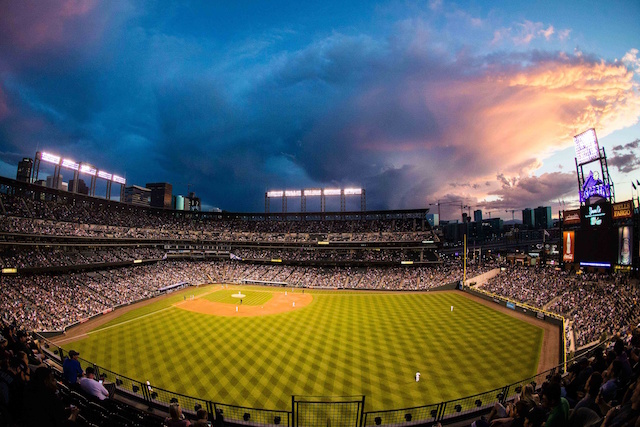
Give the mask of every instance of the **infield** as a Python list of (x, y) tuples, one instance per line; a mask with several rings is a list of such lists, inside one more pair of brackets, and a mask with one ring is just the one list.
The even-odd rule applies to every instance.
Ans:
[[(366, 410), (394, 409), (433, 403), (466, 396), (503, 386), (536, 373), (543, 340), (543, 329), (506, 315), (455, 292), (397, 293), (305, 291), (310, 304), (287, 312), (262, 316), (227, 316), (186, 310), (176, 305), (192, 302), (185, 297), (194, 295), (193, 305), (199, 300), (208, 304), (224, 304), (214, 300), (225, 295), (215, 292), (215, 286), (188, 289), (125, 314), (95, 329), (76, 342), (63, 344), (63, 348), (79, 350), (82, 358), (134, 378), (177, 392), (224, 403), (271, 409), (289, 409), (292, 395), (366, 395)], [(242, 310), (252, 307), (257, 310), (276, 298), (281, 289), (250, 287), (242, 287), (242, 294), (274, 294), (261, 305), (243, 305)], [(417, 384), (414, 377), (416, 370), (423, 375)], [(229, 286), (229, 291), (235, 292), (240, 288)]]
[[(284, 291), (274, 291), (273, 289), (244, 291), (248, 294), (238, 294), (236, 289), (218, 288), (198, 298), (184, 300), (175, 304), (177, 308), (204, 314), (238, 317), (246, 317), (263, 316), (288, 312), (301, 309), (312, 303), (312, 295), (308, 293)], [(242, 299), (235, 295), (243, 295)]]

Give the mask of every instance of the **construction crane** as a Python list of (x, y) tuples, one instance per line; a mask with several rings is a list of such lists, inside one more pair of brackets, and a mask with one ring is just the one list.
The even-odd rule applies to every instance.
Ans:
[(515, 221), (515, 212), (516, 210), (514, 209), (510, 209), (512, 210), (505, 210), (505, 213), (511, 212), (512, 214), (512, 221)]
[(435, 203), (430, 203), (429, 206), (437, 206), (438, 208), (438, 217), (441, 218), (441, 211), (440, 207), (443, 205), (448, 206), (446, 205), (453, 206), (459, 206), (461, 210), (461, 217), (463, 216), (464, 210), (464, 209), (468, 209), (469, 214), (468, 214), (470, 217), (470, 212), (471, 206), (465, 205), (460, 200), (454, 201), (446, 201), (442, 202), (439, 200)]

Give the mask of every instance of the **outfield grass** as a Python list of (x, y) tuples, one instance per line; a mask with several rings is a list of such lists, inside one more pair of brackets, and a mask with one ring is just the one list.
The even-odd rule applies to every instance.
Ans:
[[(186, 311), (172, 306), (186, 297), (202, 295), (212, 290), (218, 290), (203, 297), (215, 301), (226, 301), (239, 287), (223, 290), (218, 286), (192, 289), (130, 312), (92, 331), (86, 338), (63, 347), (79, 351), (82, 358), (119, 373), (177, 392), (215, 401), (252, 407), (290, 410), (292, 395), (366, 395), (366, 410), (395, 409), (439, 402), (493, 389), (535, 374), (542, 344), (542, 329), (493, 310), (454, 292), (437, 292), (425, 293), (313, 292), (314, 300), (309, 306), (292, 312), (259, 317), (221, 317)], [(243, 287), (243, 304), (263, 304), (277, 288)], [(416, 370), (422, 373), (421, 381), (416, 384), (414, 377)]]

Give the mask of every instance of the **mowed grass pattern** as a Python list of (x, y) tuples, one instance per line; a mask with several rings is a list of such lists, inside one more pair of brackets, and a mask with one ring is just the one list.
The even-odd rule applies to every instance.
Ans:
[[(82, 358), (141, 381), (149, 380), (158, 387), (218, 402), (270, 409), (291, 409), (291, 395), (366, 395), (366, 410), (396, 409), (463, 397), (502, 386), (536, 373), (543, 335), (542, 329), (510, 317), (470, 300), (455, 292), (436, 292), (417, 294), (398, 294), (323, 292), (315, 294), (312, 305), (292, 312), (260, 317), (221, 317), (185, 311), (171, 306), (169, 301), (162, 301), (104, 325), (84, 339), (64, 347), (79, 350)], [(416, 370), (422, 373), (421, 381), (416, 384), (414, 377)], [(171, 299), (179, 302), (183, 296), (177, 295)]]

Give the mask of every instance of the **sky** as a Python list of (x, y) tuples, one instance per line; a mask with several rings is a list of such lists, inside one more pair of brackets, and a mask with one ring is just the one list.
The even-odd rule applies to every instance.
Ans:
[[(441, 208), (442, 219), (459, 218), (461, 210), (482, 209), (485, 216), (520, 219), (522, 208), (551, 205), (554, 213), (577, 206), (578, 197), (573, 136), (593, 127), (606, 154), (618, 202), (637, 195), (630, 184), (640, 178), (640, 1), (623, 1), (346, 1), (101, 1), (93, 0), (0, 1), (0, 175), (15, 178), (18, 161), (43, 150), (126, 177), (128, 184), (172, 182), (174, 195), (194, 191), (206, 209), (214, 207), (237, 212), (264, 212), (266, 190), (364, 187), (367, 209)], [(287, 210), (300, 211), (299, 199), (290, 199)], [(319, 209), (319, 200), (307, 200), (307, 211)], [(348, 200), (347, 209), (360, 210), (360, 200)], [(280, 201), (272, 200), (270, 211), (281, 211)], [(63, 170), (65, 181), (73, 176)]]

